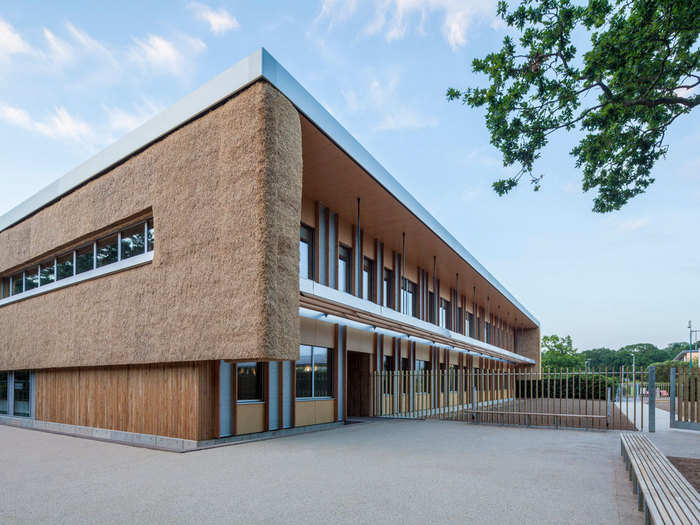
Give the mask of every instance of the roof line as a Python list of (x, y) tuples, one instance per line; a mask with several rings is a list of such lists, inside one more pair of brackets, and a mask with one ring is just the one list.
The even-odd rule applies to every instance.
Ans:
[(381, 185), (450, 247), (535, 324), (540, 327), (539, 321), (453, 236), (319, 103), (310, 94), (302, 85), (264, 49), (260, 48), (185, 97), (27, 199), (0, 217), (0, 232), (8, 228), (54, 202), (170, 132), (263, 77), (286, 96), (292, 103)]

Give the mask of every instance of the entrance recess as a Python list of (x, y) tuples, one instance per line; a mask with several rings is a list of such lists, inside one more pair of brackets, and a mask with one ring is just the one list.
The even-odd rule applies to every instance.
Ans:
[(352, 351), (347, 351), (347, 358), (348, 367), (347, 374), (347, 408), (349, 417), (366, 417), (370, 416), (371, 396), (370, 359), (370, 354)]

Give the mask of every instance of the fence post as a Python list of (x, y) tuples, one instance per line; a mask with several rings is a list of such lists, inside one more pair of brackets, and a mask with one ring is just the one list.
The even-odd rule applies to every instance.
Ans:
[(670, 399), (669, 397), (670, 405), (670, 427), (675, 427), (676, 398), (676, 368), (671, 368), (670, 373)]
[[(655, 432), (655, 394), (656, 390), (655, 385), (655, 367), (651, 365), (648, 369), (648, 405), (649, 409), (648, 426), (648, 431), (651, 433)], [(643, 405), (642, 408), (643, 411)]]
[(394, 415), (398, 416), (400, 409), (401, 393), (399, 377), (399, 373), (396, 369), (400, 368), (400, 358), (398, 365), (395, 365), (395, 369), (393, 372), (393, 387), (394, 391), (393, 402), (393, 407)]

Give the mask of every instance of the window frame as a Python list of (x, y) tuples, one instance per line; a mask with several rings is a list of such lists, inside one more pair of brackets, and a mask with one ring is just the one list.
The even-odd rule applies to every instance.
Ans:
[(432, 366), (430, 361), (416, 359), (414, 364), (415, 380), (416, 384), (415, 388), (415, 392), (421, 394), (429, 393), (428, 383), (430, 379), (430, 375), (432, 371)]
[[(236, 376), (236, 402), (240, 404), (250, 404), (263, 403), (266, 401), (265, 382), (265, 367), (263, 362), (241, 362), (236, 364), (235, 370)], [(256, 386), (259, 391), (260, 397), (253, 398), (241, 399), (240, 394), (240, 387), (241, 383), (240, 378), (240, 372), (242, 368), (254, 368), (256, 369)]]
[[(417, 284), (404, 277), (402, 280), (402, 306), (404, 311), (400, 312), (410, 317), (419, 318), (418, 309), (418, 289)], [(411, 313), (406, 312), (406, 306), (408, 303), (407, 299), (410, 295)]]
[[(336, 372), (335, 365), (335, 352), (333, 348), (302, 344), (300, 347), (300, 352), (302, 347), (311, 349), (311, 359), (309, 364), (310, 368), (311, 396), (301, 396), (295, 395), (295, 399), (300, 401), (319, 400), (326, 400), (335, 399), (335, 376)], [(325, 350), (327, 358), (328, 378), (329, 395), (324, 395), (320, 396), (316, 395), (316, 363), (315, 356), (317, 350)], [(297, 368), (298, 361), (294, 362), (295, 378), (295, 389), (298, 375)]]
[(2, 378), (4, 375), (5, 391), (5, 395), (4, 399), (0, 396), (0, 402), (4, 401), (6, 407), (4, 411), (0, 407), (0, 415), (8, 416), (11, 412), (10, 407), (10, 376), (11, 372), (0, 372), (0, 383), (2, 382)]
[(363, 286), (362, 297), (364, 300), (373, 301), (375, 300), (375, 261), (365, 256), (363, 258), (363, 266), (362, 270), (363, 274)]
[[(338, 290), (347, 293), (352, 294), (352, 266), (353, 262), (352, 255), (352, 248), (349, 247), (343, 244), (338, 244), (338, 270), (337, 274), (338, 282)], [(345, 271), (344, 269), (345, 276), (344, 283), (341, 284), (341, 270), (340, 272), (341, 261), (345, 266)]]
[[(4, 413), (0, 413), (1, 417), (10, 417), (26, 419), (35, 419), (35, 375), (33, 370), (22, 369), (24, 370), (6, 371), (1, 372), (6, 378), (6, 391), (7, 395), (5, 399), (7, 405), (7, 409)], [(27, 373), (28, 398), (26, 402), (28, 403), (28, 414), (17, 414), (15, 408), (17, 401), (15, 394), (16, 386), (15, 375), (21, 373)]]
[(394, 300), (395, 299), (393, 291), (394, 285), (394, 274), (393, 270), (384, 267), (383, 282), (382, 289), (384, 297), (383, 298), (383, 306), (388, 308), (395, 309)]
[(437, 324), (436, 318), (435, 305), (435, 295), (433, 291), (428, 291), (428, 321), (433, 324)]
[(395, 372), (394, 365), (394, 356), (390, 355), (384, 355), (383, 364), (382, 362), (383, 370), (384, 371), (391, 372)]
[(441, 297), (439, 298), (438, 313), (438, 326), (450, 330), (452, 329), (450, 312), (451, 306), (451, 302)]
[[(301, 222), (300, 227), (300, 277), (313, 280), (315, 275), (315, 271), (314, 258), (315, 260), (314, 241), (315, 233), (314, 228)], [(303, 243), (307, 245), (306, 251), (308, 260), (307, 271), (307, 276), (301, 276), (301, 252)], [(306, 235), (310, 238), (308, 240), (303, 237)]]

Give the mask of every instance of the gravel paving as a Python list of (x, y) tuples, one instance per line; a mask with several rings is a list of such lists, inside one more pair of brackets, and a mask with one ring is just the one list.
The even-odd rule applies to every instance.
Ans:
[(350, 425), (326, 431), (180, 454), (158, 451), (22, 429), (0, 426), (0, 470), (5, 481), (0, 485), (0, 523), (140, 523), (355, 524), (362, 523), (431, 524), (453, 523), (538, 524), (643, 523), (619, 454), (619, 433), (471, 425), (458, 422), (390, 420)]

